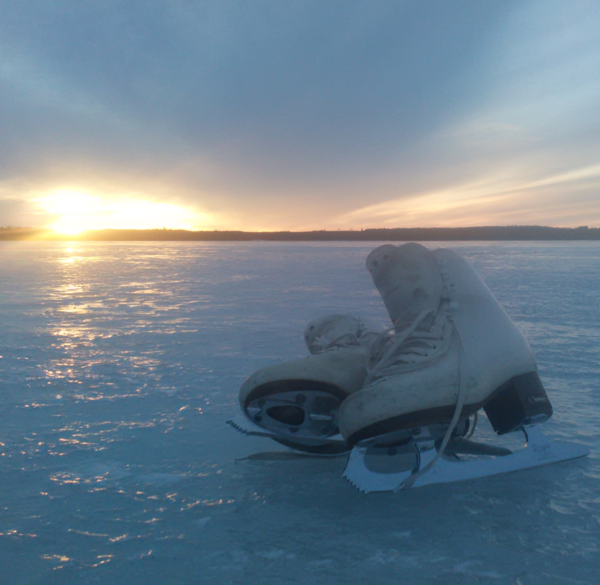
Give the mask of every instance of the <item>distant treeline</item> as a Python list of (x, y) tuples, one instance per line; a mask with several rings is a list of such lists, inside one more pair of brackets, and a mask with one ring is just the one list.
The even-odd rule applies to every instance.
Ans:
[(378, 229), (295, 232), (285, 231), (275, 232), (211, 231), (196, 231), (161, 229), (145, 230), (94, 230), (75, 235), (67, 235), (45, 230), (25, 228), (0, 228), (0, 240), (41, 240), (64, 241), (251, 241), (255, 240), (264, 241), (477, 241), (509, 241), (528, 240), (535, 241), (558, 240), (600, 240), (600, 228), (589, 228), (585, 226), (574, 228), (562, 228), (539, 226), (483, 226), (481, 227), (435, 228), (406, 228)]

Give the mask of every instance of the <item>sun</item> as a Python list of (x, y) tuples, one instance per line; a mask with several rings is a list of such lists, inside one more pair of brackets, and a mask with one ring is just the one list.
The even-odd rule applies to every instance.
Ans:
[(133, 196), (109, 197), (101, 197), (74, 190), (58, 190), (37, 200), (38, 205), (54, 219), (48, 227), (59, 233), (67, 235), (76, 235), (88, 230), (115, 229), (158, 229), (163, 228), (188, 230), (206, 226), (212, 222), (211, 216), (190, 208), (165, 202), (152, 201)]
[(49, 227), (58, 232), (63, 234), (72, 235), (79, 234), (89, 229), (93, 229), (95, 220), (103, 211), (103, 206), (100, 198), (81, 192), (66, 190), (60, 190), (38, 200), (39, 205), (43, 210), (57, 218)]

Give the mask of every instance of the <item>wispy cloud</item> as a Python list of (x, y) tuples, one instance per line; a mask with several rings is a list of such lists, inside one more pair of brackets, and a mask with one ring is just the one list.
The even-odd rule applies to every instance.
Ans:
[(148, 201), (183, 206), (218, 219), (220, 228), (289, 229), (334, 227), (367, 216), (381, 223), (434, 221), (502, 223), (537, 217), (533, 223), (577, 222), (590, 213), (595, 175), (571, 177), (600, 160), (600, 61), (600, 10), (596, 2), (529, 1), (424, 3), (419, 1), (275, 0), (204, 2), (137, 0), (105, 4), (63, 0), (47, 3), (26, 1), (0, 4), (0, 106), (4, 114), (0, 123), (0, 224), (34, 221), (34, 206), (6, 201), (32, 201), (32, 194), (70, 188), (108, 199), (131, 192)]
[(460, 185), (438, 191), (410, 194), (402, 198), (360, 208), (336, 218), (336, 225), (361, 228), (379, 226), (413, 227), (420, 226), (437, 227), (516, 224), (535, 224), (568, 225), (587, 223), (594, 225), (600, 222), (600, 164), (532, 181), (525, 176), (517, 177), (509, 176)]

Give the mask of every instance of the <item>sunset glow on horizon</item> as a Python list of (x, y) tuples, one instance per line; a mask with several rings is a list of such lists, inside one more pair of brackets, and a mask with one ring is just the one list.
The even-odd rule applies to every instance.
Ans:
[(58, 190), (37, 200), (40, 209), (54, 219), (46, 227), (64, 235), (75, 235), (90, 230), (115, 229), (179, 229), (188, 230), (199, 229), (209, 221), (210, 217), (181, 206), (130, 197), (114, 198), (105, 198), (71, 190)]
[(107, 8), (101, 4), (62, 0), (49, 3), (0, 3), (0, 86), (4, 113), (0, 122), (0, 225), (53, 230), (67, 235), (101, 229), (158, 229), (274, 231), (346, 230), (385, 227), (464, 227), (482, 225), (600, 226), (600, 4), (586, 1), (441, 2), (336, 0), (189, 3), (132, 1)]

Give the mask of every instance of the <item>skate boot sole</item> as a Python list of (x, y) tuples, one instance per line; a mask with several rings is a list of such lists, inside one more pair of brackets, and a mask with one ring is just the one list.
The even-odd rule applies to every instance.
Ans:
[[(500, 386), (483, 401), (463, 406), (460, 417), (463, 420), (483, 408), (497, 434), (502, 435), (530, 425), (545, 422), (552, 414), (552, 407), (537, 372), (530, 372), (512, 378)], [(433, 425), (446, 425), (450, 423), (455, 410), (455, 404), (410, 412), (388, 418), (358, 430), (347, 438), (348, 444), (353, 447), (359, 442), (379, 436), (405, 430), (417, 429)]]
[(290, 441), (296, 443), (308, 440), (312, 442), (319, 439), (325, 439), (339, 434), (338, 415), (341, 402), (346, 396), (339, 388), (331, 384), (313, 381), (287, 380), (261, 386), (252, 391), (245, 400), (244, 412), (252, 422), (278, 435), (277, 440), (283, 444)]

